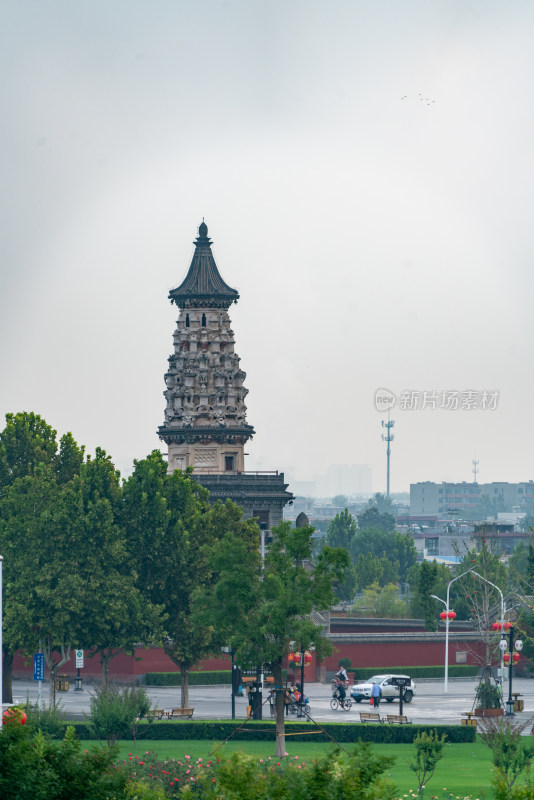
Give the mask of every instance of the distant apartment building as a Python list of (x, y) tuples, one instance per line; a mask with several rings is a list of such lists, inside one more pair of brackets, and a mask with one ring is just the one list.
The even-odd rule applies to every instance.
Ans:
[[(526, 510), (534, 506), (534, 481), (516, 483), (496, 482), (484, 484), (463, 482), (459, 483), (450, 483), (444, 482), (440, 484), (428, 481), (410, 485), (410, 516), (449, 515), (456, 512), (463, 512), (467, 518), (475, 518), (480, 510), (484, 499), (491, 501), (494, 507), (495, 512), (509, 510)], [(486, 510), (485, 516), (490, 512)]]

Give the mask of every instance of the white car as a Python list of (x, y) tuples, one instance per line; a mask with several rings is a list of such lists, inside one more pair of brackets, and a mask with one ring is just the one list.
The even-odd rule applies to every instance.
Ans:
[(380, 698), (390, 703), (401, 696), (399, 687), (393, 685), (392, 678), (405, 678), (411, 682), (403, 690), (403, 701), (407, 703), (411, 702), (415, 693), (416, 685), (414, 681), (407, 675), (399, 675), (383, 674), (371, 677), (368, 682), (356, 684), (353, 687), (351, 693), (352, 698), (357, 702), (370, 699), (372, 684), (376, 683), (380, 685), (382, 693)]

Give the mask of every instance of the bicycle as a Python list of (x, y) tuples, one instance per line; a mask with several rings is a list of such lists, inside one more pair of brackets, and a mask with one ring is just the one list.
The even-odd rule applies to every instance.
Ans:
[(343, 711), (350, 711), (352, 706), (352, 700), (348, 697), (342, 698), (344, 699), (339, 699), (339, 697), (333, 696), (330, 702), (330, 706), (332, 710), (336, 711), (340, 706)]

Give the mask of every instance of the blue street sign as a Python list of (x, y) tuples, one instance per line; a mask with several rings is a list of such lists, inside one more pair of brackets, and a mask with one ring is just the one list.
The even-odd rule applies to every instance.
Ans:
[(34, 656), (34, 680), (40, 681), (44, 681), (45, 675), (45, 658), (43, 653), (35, 653)]

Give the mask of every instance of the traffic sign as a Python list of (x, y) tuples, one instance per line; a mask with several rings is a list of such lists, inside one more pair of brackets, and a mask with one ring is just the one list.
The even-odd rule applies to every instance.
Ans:
[(79, 649), (75, 651), (75, 666), (77, 669), (85, 667), (84, 666), (84, 651), (80, 649)]
[(34, 680), (40, 681), (44, 681), (45, 675), (45, 658), (43, 653), (35, 653), (34, 656)]

